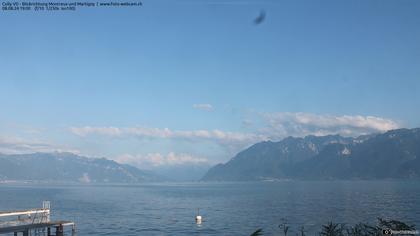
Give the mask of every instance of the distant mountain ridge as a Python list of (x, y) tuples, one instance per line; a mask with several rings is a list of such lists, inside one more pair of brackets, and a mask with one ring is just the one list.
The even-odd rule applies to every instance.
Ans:
[(420, 128), (414, 129), (404, 129), (392, 130), (382, 134), (365, 135), (356, 138), (344, 137), (338, 135), (316, 136), (307, 136), (303, 138), (288, 137), (278, 142), (267, 141), (258, 143), (239, 153), (227, 163), (217, 165), (211, 168), (201, 180), (206, 181), (246, 181), (280, 179), (353, 179), (420, 178)]
[(12, 155), (0, 154), (0, 181), (23, 181), (62, 182), (102, 183), (131, 183), (155, 181), (159, 181), (163, 179), (156, 175), (129, 165), (121, 164), (114, 161), (103, 158), (89, 158), (69, 153), (34, 153), (32, 154), (20, 154)]

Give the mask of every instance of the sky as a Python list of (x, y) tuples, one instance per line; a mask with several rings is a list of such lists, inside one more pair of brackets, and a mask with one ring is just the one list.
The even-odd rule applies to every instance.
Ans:
[[(277, 141), (289, 136), (340, 134), (344, 136), (354, 136), (400, 128), (420, 127), (420, 1), (414, 0), (207, 0), (144, 0), (142, 7), (124, 8), (86, 8), (65, 12), (0, 12), (0, 153), (18, 153), (68, 151), (91, 157), (104, 157), (148, 169), (214, 164), (227, 161), (238, 152), (255, 143), (266, 140)], [(253, 23), (262, 10), (267, 16), (261, 24)]]

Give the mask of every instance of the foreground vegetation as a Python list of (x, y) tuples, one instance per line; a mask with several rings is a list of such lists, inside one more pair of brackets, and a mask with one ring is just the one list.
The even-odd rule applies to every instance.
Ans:
[[(326, 224), (322, 225), (319, 234), (321, 236), (381, 236), (389, 232), (384, 232), (384, 230), (401, 231), (415, 231), (415, 225), (409, 225), (403, 222), (395, 220), (385, 220), (379, 217), (377, 225), (372, 225), (365, 223), (360, 223), (353, 225), (349, 225), (337, 223), (330, 222)], [(282, 221), (284, 222), (278, 226), (281, 232), (284, 236), (292, 236), (290, 232), (290, 227), (286, 221)], [(305, 236), (306, 232), (304, 226), (301, 226), (296, 233), (296, 236)], [(251, 234), (251, 236), (259, 236), (263, 235), (263, 229), (260, 228)], [(412, 234), (398, 234), (401, 235), (414, 235)]]

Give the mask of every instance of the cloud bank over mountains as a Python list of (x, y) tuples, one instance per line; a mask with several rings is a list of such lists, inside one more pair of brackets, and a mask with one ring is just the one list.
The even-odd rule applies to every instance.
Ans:
[(275, 113), (265, 113), (261, 114), (266, 122), (267, 126), (263, 128), (261, 132), (272, 138), (279, 138), (289, 136), (302, 137), (308, 135), (315, 135), (319, 136), (331, 134), (339, 134), (343, 136), (356, 136), (373, 133), (381, 132), (385, 132), (389, 130), (400, 128), (400, 125), (396, 122), (392, 120), (373, 116), (365, 116), (355, 115), (357, 116), (345, 115), (338, 116), (330, 115), (322, 115), (310, 113), (302, 113), (279, 112)]
[[(165, 166), (188, 165), (215, 164), (216, 161), (208, 157), (213, 156), (205, 151), (204, 149), (198, 158), (197, 155), (187, 154), (199, 143), (211, 143), (219, 145), (226, 154), (223, 158), (227, 158), (245, 148), (260, 141), (269, 140), (278, 141), (288, 136), (301, 137), (309, 135), (316, 135), (339, 134), (343, 136), (351, 136), (355, 137), (360, 135), (385, 132), (389, 130), (400, 128), (400, 124), (393, 120), (375, 116), (347, 115), (331, 115), (308, 113), (275, 112), (271, 113), (258, 113), (257, 117), (260, 121), (251, 120), (247, 120), (248, 126), (240, 125), (247, 132), (234, 132), (217, 129), (213, 130), (174, 130), (167, 128), (143, 127), (86, 126), (70, 128), (71, 133), (85, 139), (100, 137), (117, 138), (120, 140), (137, 138), (140, 141), (146, 139), (150, 141), (165, 140), (169, 140), (175, 144), (179, 141), (187, 141), (187, 148), (180, 153), (172, 150), (167, 150), (165, 146), (155, 152), (143, 153), (132, 153), (128, 152), (112, 158), (121, 163), (127, 163), (139, 166), (154, 168)], [(249, 129), (256, 124), (260, 126)], [(191, 150), (187, 150), (190, 144)]]
[(345, 136), (356, 136), (373, 133), (382, 132), (389, 130), (400, 128), (399, 124), (393, 120), (372, 116), (356, 116), (344, 115), (340, 116), (328, 115), (322, 115), (310, 113), (301, 113), (279, 112), (277, 113), (261, 113), (260, 116), (263, 121), (261, 126), (254, 131), (250, 132), (238, 132), (224, 131), (219, 129), (209, 130), (174, 130), (167, 128), (143, 127), (83, 126), (85, 127), (71, 127), (70, 130), (73, 134), (86, 138), (93, 135), (122, 138), (133, 137), (144, 139), (181, 139), (195, 142), (206, 141), (211, 141), (223, 145), (246, 145), (268, 139), (281, 139), (288, 136), (302, 137), (308, 135), (315, 135), (338, 134)]

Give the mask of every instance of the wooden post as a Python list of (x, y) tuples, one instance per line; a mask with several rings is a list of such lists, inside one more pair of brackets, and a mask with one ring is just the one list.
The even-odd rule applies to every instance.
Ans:
[(64, 229), (62, 224), (60, 224), (60, 225), (56, 227), (56, 236), (64, 236)]
[(51, 228), (49, 226), (47, 229), (47, 236), (51, 236)]

